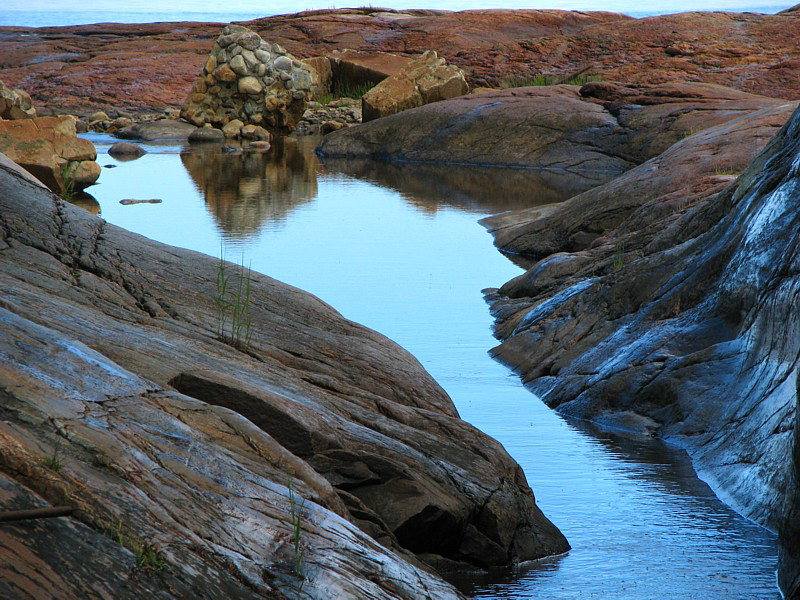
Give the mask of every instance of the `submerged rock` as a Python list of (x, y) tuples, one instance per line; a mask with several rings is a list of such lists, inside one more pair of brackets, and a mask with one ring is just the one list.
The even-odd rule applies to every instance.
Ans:
[[(493, 354), (520, 373), (527, 386), (560, 412), (612, 428), (661, 436), (687, 449), (701, 478), (741, 513), (782, 534), (783, 552), (781, 583), (788, 594), (797, 594), (797, 531), (798, 491), (793, 454), (796, 430), (798, 357), (800, 353), (797, 268), (800, 225), (800, 112), (794, 103), (766, 109), (695, 134), (614, 181), (556, 206), (488, 219), (502, 247), (542, 259), (526, 273), (487, 295), (497, 320), (496, 334), (502, 342)], [(754, 156), (791, 113), (789, 120), (760, 155)], [(722, 161), (716, 173), (713, 161)]]
[[(458, 592), (426, 570), (422, 562), (482, 568), (505, 565), (565, 551), (569, 544), (537, 507), (520, 468), (495, 441), (459, 419), (453, 403), (413, 357), (381, 335), (346, 320), (315, 297), (259, 274), (242, 275), (238, 268), (200, 254), (165, 246), (115, 227), (65, 203), (12, 172), (0, 168), (0, 328), (0, 413), (1, 502), (7, 509), (53, 502), (77, 507), (75, 518), (1, 530), (0, 545), (26, 549), (0, 567), (0, 579), (12, 595), (42, 596), (56, 584), (65, 595), (81, 596), (88, 588), (124, 598), (154, 591), (169, 597), (243, 598), (263, 596), (417, 598), (422, 588), (430, 597), (455, 598)], [(220, 272), (226, 277), (248, 276), (252, 279), (245, 340), (217, 318)], [(103, 549), (111, 539), (113, 570), (87, 562), (75, 569), (74, 550), (88, 544)], [(31, 578), (11, 577), (12, 573), (37, 573)], [(146, 563), (138, 571), (133, 551)]]

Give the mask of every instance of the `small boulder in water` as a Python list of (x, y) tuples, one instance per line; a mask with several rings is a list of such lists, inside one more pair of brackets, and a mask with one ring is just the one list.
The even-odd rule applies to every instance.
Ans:
[(111, 156), (120, 160), (132, 160), (142, 156), (147, 153), (142, 147), (136, 144), (128, 142), (117, 142), (110, 147), (108, 153)]

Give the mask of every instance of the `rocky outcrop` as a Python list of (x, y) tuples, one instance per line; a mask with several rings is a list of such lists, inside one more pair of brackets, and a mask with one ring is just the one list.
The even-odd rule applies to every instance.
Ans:
[[(800, 99), (800, 81), (794, 75), (800, 55), (797, 44), (799, 11), (770, 15), (751, 13), (685, 13), (636, 19), (613, 13), (545, 10), (395, 11), (364, 8), (314, 11), (264, 18), (247, 24), (263, 38), (279, 44), (298, 57), (326, 56), (346, 48), (365, 53), (384, 52), (406, 57), (429, 48), (465, 71), (470, 86), (499, 86), (510, 78), (529, 77), (541, 73), (558, 77), (591, 65), (606, 81), (644, 84), (689, 81), (713, 83), (775, 98)], [(25, 88), (39, 105), (77, 114), (92, 113), (92, 107), (125, 109), (131, 112), (177, 107), (186, 99), (210, 49), (208, 35), (220, 24), (196, 23), (154, 23), (150, 24), (109, 24), (37, 29), (0, 27), (0, 78), (12, 86)], [(670, 49), (690, 46), (690, 54), (673, 54)]]
[[(433, 597), (457, 597), (455, 590), (420, 567), (422, 562), (486, 568), (565, 551), (567, 542), (536, 506), (521, 469), (497, 443), (459, 419), (452, 402), (412, 356), (379, 334), (346, 320), (319, 299), (259, 274), (246, 274), (203, 255), (158, 244), (115, 227), (65, 203), (16, 174), (0, 167), (0, 396), (0, 496), (8, 509), (45, 503), (71, 505), (79, 510), (70, 520), (2, 529), (0, 544), (14, 551), (0, 580), (16, 595), (42, 596), (55, 586), (67, 596), (80, 596), (87, 588), (126, 598), (158, 590), (162, 597), (256, 597), (263, 596), (417, 598), (421, 590)], [(218, 277), (251, 277), (247, 335), (238, 338), (220, 317)], [(105, 549), (110, 541), (113, 570), (71, 558), (84, 545)]]
[(265, 127), (276, 132), (288, 133), (294, 130), (305, 109), (305, 104), (313, 84), (312, 73), (309, 66), (299, 61), (278, 44), (267, 45), (255, 31), (239, 25), (230, 25), (224, 28), (209, 55), (201, 75), (195, 82), (181, 112), (183, 118), (199, 126), (207, 123), (220, 128), (236, 118), (246, 124)]
[[(677, 143), (661, 154), (607, 183), (576, 196), (561, 204), (547, 205), (487, 218), (483, 222), (494, 235), (496, 245), (504, 252), (538, 260), (560, 252), (580, 252), (590, 250), (603, 253), (606, 258), (612, 254), (614, 246), (626, 246), (628, 251), (635, 251), (647, 243), (644, 237), (634, 245), (631, 240), (624, 241), (622, 236), (652, 234), (687, 208), (706, 198), (744, 170), (790, 116), (797, 103), (786, 103), (760, 110), (740, 118), (698, 132)], [(520, 280), (520, 295), (528, 294)]]
[(582, 172), (605, 172), (608, 179), (656, 155), (680, 139), (699, 129), (727, 121), (767, 106), (780, 105), (780, 101), (716, 86), (700, 84), (669, 84), (636, 88), (623, 88), (607, 84), (589, 84), (581, 88), (570, 86), (529, 87), (470, 95), (428, 105), (330, 134), (320, 144), (318, 152), (325, 157), (355, 157), (402, 161), (524, 167)]
[(124, 139), (147, 141), (180, 141), (187, 140), (198, 128), (194, 125), (175, 119), (159, 119), (159, 120), (136, 123), (123, 128), (115, 133), (116, 137)]
[(281, 222), (296, 208), (315, 199), (318, 191), (317, 176), (320, 167), (313, 153), (300, 150), (298, 140), (291, 137), (277, 138), (270, 153), (250, 152), (246, 150), (243, 155), (224, 152), (218, 147), (213, 146), (181, 153), (181, 161), (187, 173), (203, 195), (208, 210), (217, 224), (230, 239), (245, 239), (257, 233), (269, 222)]
[(765, 110), (697, 133), (613, 182), (537, 214), (502, 215), (488, 223), (503, 232), (524, 220), (532, 256), (546, 255), (525, 274), (486, 295), (497, 320), (496, 333), (501, 342), (493, 354), (519, 372), (527, 386), (560, 412), (620, 429), (661, 436), (687, 449), (700, 476), (725, 500), (747, 516), (784, 534), (783, 582), (788, 593), (796, 580), (796, 526), (797, 486), (792, 458), (797, 412), (796, 382), (800, 353), (798, 342), (797, 275), (800, 187), (800, 111), (795, 111), (784, 127), (738, 178), (732, 173), (712, 173), (713, 161), (735, 156), (738, 166), (756, 152), (797, 104)]
[(357, 51), (349, 49), (344, 50), (336, 50), (327, 57), (331, 65), (332, 75), (340, 87), (353, 87), (364, 83), (376, 85), (388, 78), (397, 75), (414, 59), (405, 55), (376, 51)]
[(28, 118), (32, 118), (36, 116), (36, 111), (32, 104), (32, 100), (29, 94), (22, 90), (9, 88), (0, 80), (0, 119), (11, 120)]
[(0, 121), (0, 151), (12, 160), (26, 169), (55, 192), (69, 194), (87, 187), (95, 183), (101, 172), (100, 166), (95, 162), (96, 152), (92, 142), (77, 137), (74, 117), (40, 117), (10, 121)]
[(427, 51), (419, 57), (410, 62), (396, 74), (383, 80), (362, 96), (362, 115), (365, 122), (427, 104), (461, 96), (467, 93), (468, 89), (462, 69), (446, 64), (445, 60), (438, 57), (435, 51)]

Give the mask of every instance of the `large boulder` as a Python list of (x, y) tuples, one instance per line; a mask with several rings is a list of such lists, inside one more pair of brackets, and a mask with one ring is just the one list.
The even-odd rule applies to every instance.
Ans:
[[(156, 588), (165, 597), (245, 598), (281, 593), (290, 597), (417, 598), (422, 588), (433, 597), (453, 598), (459, 595), (421, 563), (489, 568), (564, 552), (569, 544), (537, 507), (522, 470), (495, 441), (460, 419), (450, 399), (412, 356), (381, 335), (349, 321), (313, 296), (274, 280), (200, 254), (159, 244), (125, 231), (64, 202), (12, 172), (0, 168), (0, 287), (2, 294), (0, 349), (0, 501), (5, 508), (51, 503), (77, 507), (76, 516), (59, 525), (2, 529), (2, 546), (25, 548), (0, 566), (2, 595), (40, 597), (57, 584), (64, 596), (81, 597), (86, 589), (107, 590), (112, 597), (135, 597)], [(220, 278), (250, 279), (246, 332), (235, 335), (220, 298)], [(108, 550), (113, 570), (104, 561), (76, 563), (76, 551), (89, 546)], [(131, 550), (138, 553), (142, 573), (128, 586), (137, 562)], [(5, 577), (6, 572), (35, 574), (31, 577)]]
[(449, 65), (433, 51), (427, 51), (410, 62), (396, 74), (383, 80), (362, 97), (362, 109), (363, 121), (368, 121), (427, 104), (464, 95), (469, 89), (462, 70), (457, 67)]
[(95, 183), (102, 171), (96, 161), (96, 150), (90, 141), (77, 137), (75, 118), (67, 116), (61, 117), (42, 117), (9, 121), (0, 121), (0, 151), (24, 168), (57, 193), (68, 194), (85, 188)]
[(244, 123), (262, 126), (274, 132), (289, 133), (295, 128), (303, 113), (314, 82), (311, 69), (277, 44), (269, 45), (254, 31), (239, 25), (230, 25), (224, 28), (209, 55), (201, 75), (195, 82), (181, 110), (181, 117), (199, 126), (207, 123), (220, 128), (233, 119), (239, 119)]
[(782, 534), (781, 580), (788, 597), (798, 597), (798, 480), (796, 476), (797, 381), (800, 350), (797, 270), (800, 242), (800, 110), (792, 103), (760, 111), (697, 133), (607, 185), (547, 209), (498, 216), (489, 220), (502, 247), (541, 259), (523, 275), (488, 293), (501, 343), (492, 353), (519, 373), (529, 388), (562, 414), (595, 421), (607, 427), (662, 437), (687, 449), (701, 478), (742, 514)]
[(146, 121), (126, 126), (115, 133), (116, 137), (124, 139), (147, 141), (181, 141), (188, 140), (189, 136), (196, 131), (198, 127), (186, 122), (174, 119), (161, 119), (153, 121)]
[(11, 120), (28, 118), (32, 118), (36, 116), (36, 111), (32, 104), (31, 96), (26, 92), (20, 89), (11, 89), (0, 80), (0, 119)]
[(427, 105), (329, 134), (319, 143), (318, 152), (325, 157), (357, 157), (404, 161), (523, 167), (564, 170), (575, 172), (592, 171), (610, 178), (658, 154), (680, 139), (702, 129), (766, 107), (779, 105), (785, 102), (714, 85), (684, 83), (634, 88), (590, 84), (581, 88), (566, 85), (520, 88), (469, 95)]

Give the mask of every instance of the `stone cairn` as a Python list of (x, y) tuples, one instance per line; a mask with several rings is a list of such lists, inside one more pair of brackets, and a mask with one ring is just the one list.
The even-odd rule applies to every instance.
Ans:
[(195, 82), (191, 93), (182, 107), (181, 117), (198, 126), (209, 124), (220, 129), (233, 120), (262, 127), (274, 133), (287, 133), (292, 131), (302, 117), (312, 83), (312, 73), (309, 67), (296, 59), (278, 44), (267, 45), (256, 32), (243, 26), (227, 25), (213, 47), (201, 75)]

